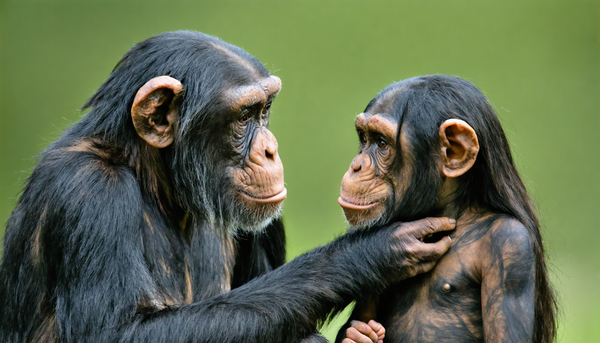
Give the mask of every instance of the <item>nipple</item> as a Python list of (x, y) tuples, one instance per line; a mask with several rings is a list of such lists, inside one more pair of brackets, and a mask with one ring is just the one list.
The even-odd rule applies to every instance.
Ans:
[(451, 289), (451, 287), (449, 283), (445, 283), (442, 288), (444, 292), (449, 292)]

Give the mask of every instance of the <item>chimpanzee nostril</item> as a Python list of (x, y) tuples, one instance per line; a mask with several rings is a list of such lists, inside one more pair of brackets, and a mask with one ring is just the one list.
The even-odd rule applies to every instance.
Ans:
[(275, 141), (268, 139), (264, 141), (264, 145), (263, 146), (265, 151), (265, 155), (266, 159), (270, 160), (274, 160), (274, 158), (277, 153), (277, 145), (276, 141)]
[(354, 172), (358, 172), (361, 170), (362, 166), (363, 159), (359, 157), (358, 157), (354, 159), (351, 164), (351, 168)]

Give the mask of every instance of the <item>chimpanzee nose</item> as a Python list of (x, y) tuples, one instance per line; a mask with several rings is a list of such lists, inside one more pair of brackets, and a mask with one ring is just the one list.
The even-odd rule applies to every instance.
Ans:
[(369, 168), (371, 163), (370, 164), (370, 159), (368, 155), (364, 154), (360, 154), (354, 158), (351, 164), (351, 170), (356, 173), (360, 172), (363, 168)]
[(257, 134), (250, 153), (250, 161), (259, 165), (264, 166), (274, 164), (280, 164), (278, 153), (278, 144), (276, 138), (268, 129), (264, 129), (257, 133)]
[(274, 160), (276, 153), (277, 155), (278, 146), (277, 141), (273, 134), (269, 131), (264, 135), (266, 136), (262, 143), (263, 145), (265, 156), (268, 160)]

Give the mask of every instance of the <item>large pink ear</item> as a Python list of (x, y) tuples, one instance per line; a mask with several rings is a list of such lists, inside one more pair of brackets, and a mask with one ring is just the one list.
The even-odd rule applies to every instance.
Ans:
[(441, 145), (441, 153), (443, 165), (443, 172), (446, 177), (454, 178), (464, 174), (474, 165), (479, 149), (479, 145), (476, 133), (470, 125), (463, 120), (455, 119), (449, 119), (440, 126), (439, 133)]
[(132, 118), (134, 126), (139, 136), (152, 146), (159, 148), (163, 148), (168, 146), (173, 142), (179, 118), (179, 109), (177, 99), (183, 88), (181, 82), (169, 76), (159, 76), (150, 80), (139, 89), (134, 99), (131, 111)]

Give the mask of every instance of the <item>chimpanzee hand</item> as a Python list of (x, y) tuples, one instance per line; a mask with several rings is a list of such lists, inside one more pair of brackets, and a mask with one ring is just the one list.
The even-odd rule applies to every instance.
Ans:
[(456, 220), (448, 218), (426, 218), (424, 219), (412, 222), (392, 225), (393, 235), (397, 241), (394, 247), (401, 270), (396, 281), (400, 281), (431, 270), (437, 262), (437, 260), (449, 250), (451, 246), (451, 237), (445, 236), (437, 242), (429, 243), (423, 242), (424, 238), (429, 237), (435, 234), (455, 229), (456, 224)]
[(385, 336), (385, 328), (379, 323), (371, 320), (367, 323), (360, 321), (355, 320), (350, 322), (350, 327), (346, 331), (346, 337), (341, 343), (382, 343)]

